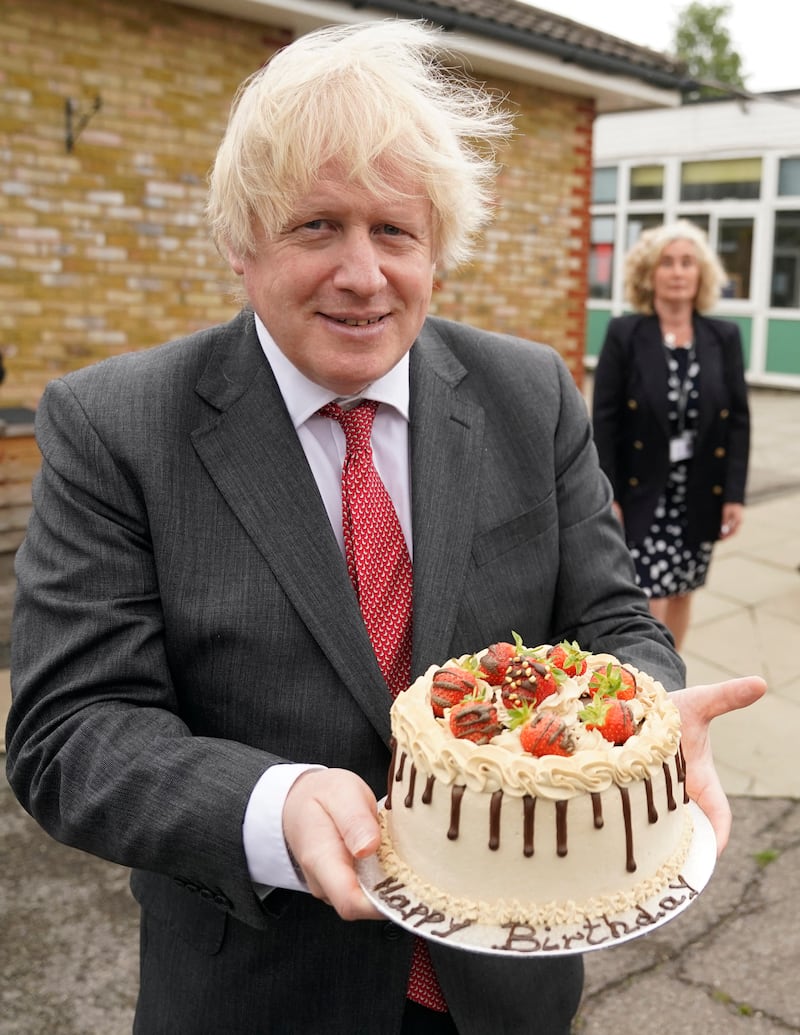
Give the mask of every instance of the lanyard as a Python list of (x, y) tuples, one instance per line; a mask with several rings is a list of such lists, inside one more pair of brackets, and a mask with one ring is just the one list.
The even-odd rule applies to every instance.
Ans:
[(675, 350), (665, 344), (665, 348), (668, 368), (668, 389), (676, 394), (678, 434), (682, 435), (685, 430), (690, 389), (692, 385), (693, 366), (695, 365), (695, 351), (693, 343), (686, 349), (687, 359), (685, 373), (682, 379), (678, 379), (678, 362), (675, 356)]

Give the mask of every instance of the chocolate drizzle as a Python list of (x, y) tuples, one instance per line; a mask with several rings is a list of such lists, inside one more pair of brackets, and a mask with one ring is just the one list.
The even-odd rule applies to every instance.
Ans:
[(447, 833), (448, 840), (456, 840), (459, 835), (460, 815), (461, 803), (465, 789), (465, 785), (454, 785), (452, 789), (451, 798), (451, 803), (450, 826)]
[(556, 835), (557, 855), (562, 858), (568, 854), (567, 821), (567, 801), (557, 801), (555, 804), (556, 820)]
[(412, 807), (414, 799), (414, 794), (416, 781), (417, 769), (415, 765), (411, 764), (410, 768), (408, 788), (407, 794), (404, 800), (404, 804), (408, 808)]
[[(675, 780), (668, 762), (662, 763), (666, 804), (668, 811), (674, 811), (677, 807), (674, 790), (674, 781), (684, 784), (684, 803), (689, 800), (685, 787), (686, 777), (686, 765), (681, 746), (674, 758)], [(627, 786), (618, 786), (625, 834), (625, 850), (626, 870), (632, 874), (637, 868), (633, 839), (632, 809), (630, 791)], [(523, 820), (522, 847), (524, 856), (528, 858), (534, 856), (535, 838), (536, 797), (526, 793), (522, 797)], [(489, 805), (489, 850), (496, 851), (500, 848), (504, 792), (500, 789), (491, 793)], [(559, 858), (568, 855), (568, 800), (554, 802), (556, 851)], [(453, 785), (451, 790), (450, 823), (446, 838), (452, 841), (458, 839), (460, 832), (461, 805), (466, 785)], [(402, 780), (407, 756), (405, 752), (401, 752), (398, 760), (397, 744), (393, 737), (391, 743), (392, 751), (385, 808), (391, 809), (392, 784)], [(643, 780), (648, 822), (654, 824), (659, 818), (651, 777)], [(597, 830), (604, 827), (602, 795), (593, 791), (590, 795), (593, 825)], [(415, 795), (417, 772), (416, 766), (410, 762), (407, 791), (403, 804), (408, 808), (412, 807)], [(431, 804), (436, 777), (428, 774), (420, 801), (426, 805)]]
[(387, 792), (384, 806), (386, 810), (391, 810), (392, 806), (392, 790), (396, 763), (397, 747), (397, 743), (396, 738), (392, 736), (390, 741), (391, 751), (391, 757), (387, 782)]
[(503, 798), (503, 792), (501, 788), (492, 793), (490, 804), (490, 833), (488, 846), (490, 850), (496, 851), (499, 847), (500, 843), (500, 816)]
[(602, 810), (602, 802), (601, 795), (596, 792), (592, 792), (591, 797), (593, 813), (593, 824), (596, 829), (601, 829), (604, 825), (604, 820)]
[(534, 822), (536, 799), (526, 793), (523, 797), (523, 852), (525, 857), (532, 857), (534, 854)]
[(658, 812), (655, 806), (651, 779), (647, 777), (644, 782), (645, 786), (645, 791), (647, 804), (648, 820), (651, 824), (657, 822), (658, 818)]
[(678, 752), (676, 756), (676, 769), (678, 781), (683, 783), (683, 798), (684, 804), (689, 802), (689, 796), (686, 787), (686, 765), (681, 742), (679, 743)]
[(668, 763), (665, 760), (662, 764), (664, 774), (667, 797), (667, 807), (669, 811), (674, 811), (677, 807), (673, 791), (673, 786), (672, 777), (670, 772)]
[(626, 853), (626, 870), (633, 873), (637, 868), (635, 859), (633, 853), (633, 839), (631, 819), (630, 794), (628, 787), (619, 787), (620, 791), (625, 831)]

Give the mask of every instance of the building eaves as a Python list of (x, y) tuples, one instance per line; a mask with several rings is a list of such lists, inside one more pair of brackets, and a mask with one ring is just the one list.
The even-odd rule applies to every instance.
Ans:
[(450, 2), (443, 0), (350, 0), (354, 9), (367, 8), (385, 11), (404, 18), (425, 19), (446, 29), (494, 39), (551, 57), (592, 71), (634, 78), (661, 89), (685, 92), (695, 85), (688, 77), (685, 64), (670, 55), (649, 49), (516, 0), (461, 0)]

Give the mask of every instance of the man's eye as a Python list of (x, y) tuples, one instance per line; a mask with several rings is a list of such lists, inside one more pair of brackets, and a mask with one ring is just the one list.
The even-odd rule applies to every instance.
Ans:
[(392, 236), (399, 236), (404, 234), (404, 231), (398, 227), (392, 224), (385, 224), (380, 228), (381, 232), (387, 235)]

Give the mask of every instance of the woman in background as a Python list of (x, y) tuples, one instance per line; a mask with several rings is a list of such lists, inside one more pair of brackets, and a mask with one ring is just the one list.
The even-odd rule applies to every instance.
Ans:
[(749, 448), (749, 414), (741, 339), (737, 324), (701, 315), (715, 307), (727, 278), (704, 233), (693, 223), (682, 220), (645, 231), (626, 257), (626, 298), (637, 312), (610, 320), (596, 368), (593, 397), (593, 425), (601, 465), (613, 486), (615, 511), (623, 524), (639, 582), (650, 601), (650, 611), (670, 629), (680, 650), (690, 619), (691, 593), (705, 582), (715, 540), (733, 536), (742, 523)]

